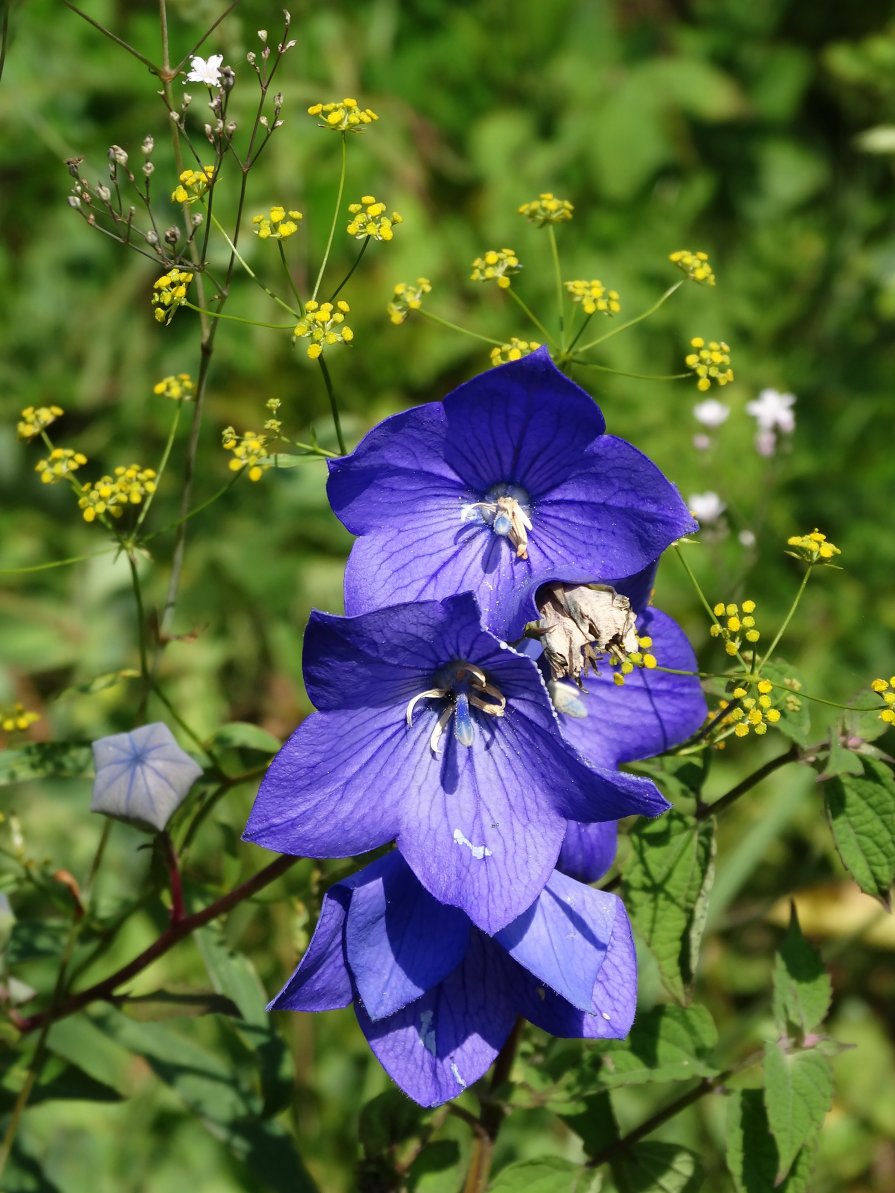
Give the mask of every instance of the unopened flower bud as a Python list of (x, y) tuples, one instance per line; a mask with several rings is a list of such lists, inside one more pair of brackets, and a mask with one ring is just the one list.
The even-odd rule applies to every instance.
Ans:
[(164, 237), (165, 241), (172, 246), (176, 244), (180, 236), (180, 230), (175, 226), (171, 226), (165, 230)]
[(234, 135), (237, 128), (237, 122), (234, 120), (229, 120), (224, 127), (228, 137), (232, 137)]
[(65, 163), (71, 176), (75, 178), (79, 178), (79, 169), (80, 165), (83, 161), (83, 157), (79, 157), (68, 158)]
[(278, 111), (282, 108), (283, 102), (283, 95), (281, 92), (277, 92), (273, 98), (273, 102), (275, 110)]
[(81, 201), (79, 197), (75, 195), (70, 195), (68, 198), (68, 202), (71, 207), (75, 209), (79, 208), (81, 205)]
[(259, 124), (267, 129), (269, 127), (269, 123), (268, 119), (265, 115), (259, 116)]
[(151, 176), (154, 171), (155, 167), (152, 162), (146, 161), (143, 166), (142, 170), (144, 174), (147, 178)]
[(220, 86), (227, 91), (231, 90), (235, 84), (236, 78), (236, 74), (232, 67), (228, 66), (224, 66), (221, 70), (221, 77)]
[(193, 227), (197, 228), (202, 225), (203, 221), (203, 215), (199, 212), (195, 212), (191, 217), (191, 223)]
[(266, 29), (261, 29), (257, 31), (257, 35), (262, 42), (267, 43), (268, 33)]
[(154, 139), (151, 135), (147, 135), (144, 139), (141, 145), (141, 150), (144, 155), (150, 155), (154, 149)]
[(110, 161), (123, 167), (127, 165), (128, 159), (128, 155), (126, 151), (118, 145), (112, 145), (109, 149), (108, 153)]
[(251, 51), (246, 54), (246, 59), (249, 64), (254, 66), (256, 62), (256, 57), (255, 52)]
[(157, 246), (159, 242), (158, 234), (153, 230), (150, 230), (146, 232), (145, 238), (147, 243), (153, 246)]
[(96, 187), (96, 192), (99, 198), (104, 202), (108, 202), (111, 197), (111, 190), (99, 182)]

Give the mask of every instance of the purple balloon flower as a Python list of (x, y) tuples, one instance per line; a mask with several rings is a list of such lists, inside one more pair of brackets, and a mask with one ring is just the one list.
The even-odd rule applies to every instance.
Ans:
[(160, 722), (141, 726), (130, 732), (103, 737), (92, 744), (95, 770), (91, 810), (162, 831), (201, 773), (203, 768), (178, 745), (167, 725)]
[(532, 906), (492, 938), (474, 927), (462, 912), (439, 903), (421, 886), (399, 853), (393, 852), (328, 890), (311, 944), (287, 985), (268, 1007), (272, 1010), (321, 1011), (354, 1005), (358, 1021), (377, 1058), (395, 1082), (419, 1104), (432, 1107), (457, 1096), (487, 1071), (520, 1015), (557, 1037), (622, 1038), (630, 1031), (636, 1004), (636, 960), (627, 913), (617, 896), (588, 888), (555, 871)]
[(625, 441), (605, 433), (605, 420), (590, 396), (555, 368), (545, 347), (520, 360), (492, 369), (457, 388), (444, 399), (392, 416), (373, 429), (350, 456), (331, 462), (328, 495), (335, 514), (357, 538), (348, 561), (345, 584), (346, 612), (358, 614), (401, 601), (437, 599), (468, 590), (478, 597), (486, 627), (505, 638), (516, 638), (533, 612), (522, 598), (538, 583), (557, 576), (607, 579), (634, 574), (656, 558), (675, 538), (698, 529), (676, 489), (649, 459)]
[(505, 927), (534, 902), (554, 868), (568, 819), (588, 822), (662, 812), (669, 806), (650, 780), (590, 765), (563, 739), (537, 663), (509, 648), (481, 626), (476, 598), (468, 593), (436, 601), (400, 605), (352, 618), (313, 613), (305, 636), (304, 675), (310, 697), (320, 711), (306, 718), (275, 758), (262, 783), (244, 837), (279, 852), (318, 857), (352, 856), (395, 840), (422, 884), (440, 902), (463, 909), (476, 924), (491, 934)]

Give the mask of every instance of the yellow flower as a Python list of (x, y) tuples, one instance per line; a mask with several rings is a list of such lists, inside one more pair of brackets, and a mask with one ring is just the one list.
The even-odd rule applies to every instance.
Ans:
[(697, 378), (697, 388), (703, 392), (708, 391), (713, 380), (721, 387), (734, 380), (733, 371), (730, 367), (730, 349), (726, 342), (720, 341), (711, 341), (707, 344), (702, 337), (693, 337), (689, 345), (695, 350), (685, 357), (685, 365), (693, 371)]
[(471, 281), (496, 281), (498, 286), (505, 289), (511, 286), (511, 276), (517, 274), (522, 268), (514, 250), (507, 248), (499, 250), (489, 250), (473, 261), (472, 266)]
[(47, 484), (54, 483), (72, 474), (87, 462), (86, 456), (72, 449), (64, 448), (54, 448), (47, 458), (39, 461), (35, 467), (40, 476), (42, 482)]
[(194, 396), (195, 386), (191, 377), (187, 372), (162, 378), (153, 388), (153, 393), (158, 396), (164, 396), (176, 401), (185, 401), (190, 399)]
[(619, 313), (621, 309), (618, 292), (606, 289), (600, 280), (577, 280), (565, 282), (565, 286), (572, 298), (573, 302), (581, 303), (583, 309), (588, 316), (597, 313), (603, 313), (609, 316)]
[(427, 278), (419, 277), (415, 283), (398, 283), (394, 288), (393, 299), (387, 309), (391, 322), (396, 325), (404, 322), (411, 311), (419, 310), (422, 305), (423, 295), (430, 293), (432, 289), (431, 283)]
[(379, 241), (389, 241), (393, 239), (393, 226), (403, 223), (403, 218), (398, 212), (392, 212), (390, 217), (386, 215), (386, 205), (378, 201), (371, 195), (364, 195), (359, 202), (348, 205), (348, 210), (353, 216), (347, 227), (348, 234), (358, 239), (371, 237)]
[(726, 653), (732, 656), (737, 654), (744, 640), (752, 646), (759, 641), (761, 636), (753, 616), (756, 606), (755, 601), (747, 600), (741, 604), (718, 602), (712, 610), (717, 620), (710, 628), (710, 636), (719, 638), (723, 641)]
[(312, 360), (320, 357), (326, 347), (339, 343), (350, 343), (354, 336), (352, 329), (344, 323), (345, 316), (350, 310), (348, 303), (340, 299), (335, 305), (329, 302), (319, 303), (315, 300), (309, 300), (305, 305), (304, 317), (297, 323), (293, 332), (294, 338), (308, 338), (312, 341), (307, 348), (307, 354)]
[(879, 712), (879, 718), (888, 725), (895, 725), (895, 675), (888, 679), (882, 678), (874, 679), (871, 684), (871, 689), (881, 697), (885, 706)]
[(179, 184), (172, 193), (171, 197), (174, 202), (192, 204), (203, 198), (207, 192), (215, 174), (214, 167), (210, 165), (198, 170), (188, 169), (179, 174)]
[(308, 115), (323, 117), (318, 126), (342, 132), (362, 132), (366, 126), (378, 120), (378, 116), (369, 108), (361, 109), (355, 98), (344, 98), (341, 102), (317, 103), (308, 108)]
[(830, 565), (835, 557), (841, 554), (840, 549), (826, 539), (825, 535), (815, 528), (813, 532), (800, 536), (793, 536), (787, 539), (787, 545), (795, 549), (785, 553), (810, 564), (825, 564)]
[(117, 466), (113, 471), (113, 475), (105, 475), (95, 482), (85, 484), (81, 490), (78, 503), (85, 521), (91, 523), (99, 516), (107, 512), (117, 518), (122, 516), (125, 506), (142, 504), (145, 496), (157, 490), (156, 470), (142, 468), (138, 463), (127, 466)]
[(246, 469), (249, 481), (256, 482), (271, 465), (266, 448), (268, 437), (250, 430), (239, 436), (232, 427), (227, 427), (222, 434), (222, 445), (225, 450), (233, 453), (229, 463), (230, 470), (236, 472)]
[(538, 349), (541, 345), (537, 342), (530, 342), (513, 337), (510, 341), (492, 349), (490, 355), (492, 366), (519, 360)]
[(689, 279), (701, 284), (715, 286), (716, 280), (706, 253), (701, 251), (678, 250), (669, 255), (669, 260), (685, 273)]
[(285, 239), (296, 233), (303, 216), (300, 211), (292, 209), (287, 210), (281, 206), (275, 206), (270, 208), (267, 215), (259, 214), (252, 217), (253, 231), (261, 239), (273, 238), (281, 240)]
[(552, 193), (540, 193), (538, 198), (522, 205), (518, 208), (518, 212), (528, 218), (530, 222), (539, 227), (552, 224), (570, 221), (574, 210), (573, 204), (568, 200), (556, 198)]
[(154, 316), (157, 322), (169, 324), (177, 308), (185, 302), (188, 287), (193, 279), (193, 273), (173, 268), (154, 282), (153, 289), (152, 302), (155, 307)]
[(40, 714), (34, 711), (26, 710), (19, 701), (13, 705), (0, 708), (0, 728), (7, 733), (26, 730), (30, 725), (40, 720)]
[(17, 424), (17, 434), (23, 440), (28, 440), (40, 434), (43, 429), (50, 425), (63, 414), (62, 408), (56, 405), (38, 407), (28, 406), (22, 411), (20, 420)]

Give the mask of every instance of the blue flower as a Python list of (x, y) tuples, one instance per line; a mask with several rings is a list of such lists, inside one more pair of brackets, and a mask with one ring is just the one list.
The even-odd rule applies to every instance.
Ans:
[(481, 628), (477, 600), (469, 592), (439, 601), (409, 603), (350, 618), (313, 612), (305, 638), (304, 673), (307, 691), (319, 711), (307, 718), (277, 755), (263, 780), (244, 837), (279, 852), (316, 857), (352, 856), (395, 840), (422, 884), (439, 901), (463, 909), (476, 924), (491, 934), (503, 928), (534, 902), (552, 872), (569, 818), (585, 822), (610, 820), (636, 813), (655, 815), (669, 807), (650, 780), (590, 765), (563, 739), (537, 663), (515, 651)]
[(677, 491), (652, 462), (627, 442), (605, 433), (605, 419), (590, 397), (554, 367), (545, 348), (522, 359), (497, 367), (459, 387), (444, 399), (390, 417), (370, 432), (351, 455), (330, 463), (329, 498), (336, 515), (358, 539), (348, 560), (345, 584), (346, 612), (355, 615), (402, 601), (435, 599), (470, 590), (478, 597), (486, 627), (506, 639), (517, 638), (534, 612), (529, 596), (535, 584), (557, 577), (607, 580), (635, 573), (657, 558), (674, 539), (698, 529)]
[(202, 771), (202, 767), (180, 748), (168, 727), (163, 723), (152, 723), (138, 728), (131, 732), (108, 736), (95, 741), (92, 746), (95, 769), (91, 811), (150, 826), (161, 832)]
[(457, 1096), (488, 1069), (520, 1015), (557, 1037), (623, 1038), (633, 1022), (636, 1000), (636, 959), (627, 915), (619, 899), (554, 872), (534, 904), (493, 938), (475, 928), (463, 913), (439, 903), (423, 889), (398, 852), (393, 852), (327, 891), (312, 943), (288, 983), (270, 1005), (269, 1010), (320, 1011), (354, 1005), (356, 1017), (375, 1055), (394, 1081), (416, 1102), (431, 1107)]

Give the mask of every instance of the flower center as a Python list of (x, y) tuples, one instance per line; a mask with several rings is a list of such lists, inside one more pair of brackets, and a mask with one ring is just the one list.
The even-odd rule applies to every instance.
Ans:
[(530, 499), (528, 493), (519, 486), (508, 483), (501, 483), (490, 487), (481, 501), (465, 504), (461, 510), (461, 521), (477, 521), (490, 527), (494, 533), (509, 540), (516, 549), (516, 558), (527, 559), (528, 532), (532, 530)]
[(442, 700), (446, 702), (433, 729), (429, 743), (432, 753), (437, 756), (439, 743), (446, 727), (452, 720), (454, 736), (459, 744), (471, 748), (475, 737), (475, 719), (471, 710), (476, 709), (491, 716), (500, 717), (504, 715), (507, 702), (500, 690), (488, 682), (484, 672), (473, 664), (461, 660), (450, 664), (437, 673), (434, 686), (417, 694), (408, 703), (405, 716), (408, 727), (412, 724), (413, 709), (420, 700)]

